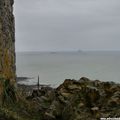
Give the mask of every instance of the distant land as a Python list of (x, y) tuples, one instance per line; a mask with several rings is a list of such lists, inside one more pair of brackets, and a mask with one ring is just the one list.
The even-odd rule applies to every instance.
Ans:
[(43, 53), (41, 52), (46, 53), (63, 53), (76, 52), (120, 52), (120, 50), (88, 50), (79, 49), (75, 50), (46, 50), (42, 51), (44, 50), (38, 51), (30, 51), (32, 50), (28, 51), (30, 50), (26, 51), (16, 51), (16, 53), (41, 53), (39, 52)]
[(76, 52), (84, 52), (84, 50), (79, 49), (77, 50), (64, 50), (66, 51), (62, 50), (64, 51), (60, 50), (62, 51), (57, 50), (45, 51), (15, 51), (18, 53), (41, 53), (39, 52), (43, 53), (41, 52), (46, 53), (63, 53)]

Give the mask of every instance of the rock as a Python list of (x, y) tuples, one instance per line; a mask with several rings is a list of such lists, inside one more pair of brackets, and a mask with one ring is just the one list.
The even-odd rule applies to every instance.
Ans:
[(118, 92), (115, 92), (108, 102), (108, 106), (115, 107), (120, 106), (120, 91), (116, 91)]
[(45, 101), (49, 101), (49, 99), (47, 97), (43, 96), (39, 97)]
[(60, 94), (65, 98), (71, 98), (69, 97), (73, 94), (70, 93), (64, 92)]
[(82, 108), (86, 105), (85, 104), (81, 102), (81, 103), (78, 104), (79, 109), (80, 108)]
[(54, 117), (52, 113), (45, 112), (45, 116), (44, 116), (46, 120), (56, 120), (55, 115)]
[(98, 87), (100, 87), (101, 83), (101, 81), (100, 80), (96, 80), (93, 82), (93, 86)]
[(110, 89), (111, 93), (114, 93), (120, 91), (120, 85), (114, 85), (116, 84), (112, 85)]
[[(9, 80), (11, 85), (12, 85), (15, 87), (16, 69), (15, 62), (16, 57), (15, 59), (15, 29), (14, 22), (15, 24), (13, 13), (13, 1), (7, 0), (0, 0), (0, 77), (4, 78), (5, 81)], [(3, 87), (4, 87), (0, 79), (0, 97), (2, 94), (3, 91), (4, 93)], [(0, 99), (1, 101), (1, 97)]]
[(52, 102), (53, 101), (55, 97), (55, 92), (53, 88), (52, 90), (48, 90), (46, 94), (45, 95), (48, 99), (48, 100)]
[(89, 107), (94, 106), (94, 105), (97, 101), (98, 99), (99, 101), (100, 95), (98, 89), (94, 87), (88, 86), (87, 86), (85, 91), (82, 91), (86, 93), (85, 97), (86, 99), (86, 105)]
[(87, 77), (84, 77), (80, 78), (79, 82), (87, 83), (90, 82), (90, 79), (86, 78)]
[(95, 117), (96, 118), (100, 118), (99, 108), (97, 107), (92, 107), (91, 109), (92, 113)]
[[(45, 111), (44, 112), (44, 119), (47, 120), (94, 120), (99, 119), (102, 117), (110, 117), (108, 116), (112, 115), (111, 117), (119, 116), (120, 110), (120, 84), (116, 84), (112, 82), (102, 82), (98, 80), (93, 81), (88, 79), (84, 77), (79, 80), (79, 81), (67, 79), (57, 88), (55, 89), (47, 88), (42, 88), (41, 90), (33, 92), (35, 93), (33, 99), (36, 103), (40, 103), (37, 105), (41, 108), (37, 110)], [(39, 92), (39, 96), (38, 94), (37, 92)]]
[(81, 87), (75, 84), (71, 85), (70, 86), (69, 84), (68, 89), (73, 90), (77, 89), (76, 90), (78, 89), (79, 90), (83, 89)]
[(54, 100), (47, 111), (45, 113), (46, 118), (47, 116), (47, 120), (49, 118), (51, 120), (53, 120), (57, 118), (58, 117), (60, 117), (63, 109), (63, 105), (58, 101)]
[(98, 107), (94, 107), (90, 109), (93, 111), (98, 111), (100, 109)]

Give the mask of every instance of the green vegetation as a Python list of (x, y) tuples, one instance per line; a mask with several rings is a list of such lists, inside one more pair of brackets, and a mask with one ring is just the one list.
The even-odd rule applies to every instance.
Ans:
[(30, 101), (26, 100), (26, 95), (25, 95), (23, 90), (18, 89), (16, 90), (14, 86), (10, 84), (10, 80), (6, 80), (1, 77), (0, 78), (0, 82), (2, 87), (1, 92), (2, 90), (0, 97), (1, 95), (0, 104), (1, 102), (0, 107), (0, 117), (1, 119), (10, 120), (40, 120), (41, 118), (41, 114), (39, 110), (37, 109), (39, 108), (38, 103), (34, 101)]

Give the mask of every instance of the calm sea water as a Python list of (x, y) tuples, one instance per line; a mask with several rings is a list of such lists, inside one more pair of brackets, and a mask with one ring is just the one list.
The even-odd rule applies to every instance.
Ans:
[(36, 84), (37, 82), (37, 76), (39, 75), (41, 84), (49, 84), (55, 87), (62, 83), (66, 78), (75, 79), (79, 80), (78, 79), (84, 76), (94, 80), (97, 79), (104, 81), (109, 81), (120, 82), (120, 52), (67, 52), (57, 53), (51, 52), (53, 53), (41, 52), (25, 52), (21, 53), (17, 53), (17, 64), (16, 62), (17, 68), (17, 76), (24, 76), (34, 78), (29, 80), (21, 82), (21, 83), (28, 84)]

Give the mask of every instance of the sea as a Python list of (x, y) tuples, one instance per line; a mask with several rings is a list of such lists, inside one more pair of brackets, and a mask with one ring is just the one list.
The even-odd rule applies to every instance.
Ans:
[(56, 87), (60, 85), (66, 79), (74, 79), (78, 80), (82, 77), (87, 77), (92, 80), (111, 81), (115, 82), (120, 83), (120, 51), (78, 51), (76, 52), (17, 52), (16, 55), (16, 68), (17, 76), (20, 77), (28, 77), (29, 79), (22, 81), (18, 82), (21, 84), (32, 85), (36, 85), (38, 81), (38, 77), (39, 75), (40, 84), (49, 85), (53, 87)]

